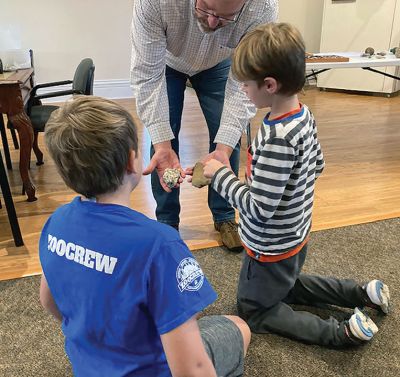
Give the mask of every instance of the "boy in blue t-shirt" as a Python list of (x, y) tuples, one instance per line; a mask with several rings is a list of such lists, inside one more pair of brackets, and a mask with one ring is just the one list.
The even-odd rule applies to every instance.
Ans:
[[(204, 175), (211, 179), (211, 187), (238, 209), (240, 217), (239, 234), (246, 252), (243, 262), (238, 284), (237, 303), (239, 315), (246, 320), (253, 332), (259, 333), (272, 332), (308, 343), (337, 347), (362, 344), (372, 339), (378, 329), (370, 317), (356, 307), (368, 306), (388, 314), (390, 301), (389, 289), (382, 281), (375, 279), (361, 285), (351, 279), (338, 279), (300, 273), (306, 258), (311, 224), (315, 182), (325, 166), (313, 115), (306, 105), (299, 103), (297, 94), (303, 87), (305, 80), (305, 48), (303, 39), (297, 29), (286, 23), (273, 23), (257, 27), (243, 38), (234, 53), (232, 64), (233, 75), (242, 83), (242, 88), (250, 100), (259, 108), (271, 107), (256, 136), (249, 146), (247, 157), (246, 183), (240, 182), (230, 169), (216, 160), (210, 160), (205, 164)], [(332, 317), (326, 320), (307, 311), (294, 311), (290, 304), (309, 305), (333, 305), (356, 309), (348, 319), (340, 322)]]
[(142, 162), (138, 146), (137, 129), (130, 114), (114, 102), (97, 97), (78, 97), (55, 111), (46, 126), (45, 140), (49, 151), (65, 183), (81, 195), (68, 204), (56, 210), (44, 226), (40, 241), (40, 258), (44, 274), (41, 281), (40, 298), (42, 305), (61, 322), (65, 340), (65, 348), (75, 376), (187, 376), (240, 376), (243, 372), (243, 361), (250, 339), (250, 332), (244, 321), (234, 316), (209, 316), (196, 321), (196, 315), (215, 300), (217, 296), (205, 277), (202, 270), (177, 232), (173, 228), (150, 219), (130, 208), (130, 194), (138, 184), (142, 174)]

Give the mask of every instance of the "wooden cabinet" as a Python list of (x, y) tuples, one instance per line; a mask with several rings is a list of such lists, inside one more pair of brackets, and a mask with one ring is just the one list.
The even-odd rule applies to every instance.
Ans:
[[(324, 0), (322, 28), (320, 50), (322, 52), (345, 52), (358, 51), (363, 52), (368, 47), (373, 47), (376, 52), (385, 51), (400, 44), (400, 0)], [(367, 71), (352, 68), (350, 69), (335, 69), (319, 75), (318, 82), (318, 87), (325, 88), (386, 93), (393, 93), (400, 90), (400, 81)], [(392, 75), (400, 76), (400, 67), (384, 67), (378, 69)]]

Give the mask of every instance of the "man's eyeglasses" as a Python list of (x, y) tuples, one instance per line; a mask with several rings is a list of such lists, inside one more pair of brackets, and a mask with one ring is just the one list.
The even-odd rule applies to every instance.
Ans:
[(197, 0), (195, 2), (195, 9), (200, 15), (208, 17), (208, 16), (212, 16), (218, 19), (218, 21), (227, 24), (238, 22), (237, 21), (244, 7), (245, 3), (244, 3), (239, 11), (235, 14), (229, 17), (219, 16), (212, 13), (197, 6)]

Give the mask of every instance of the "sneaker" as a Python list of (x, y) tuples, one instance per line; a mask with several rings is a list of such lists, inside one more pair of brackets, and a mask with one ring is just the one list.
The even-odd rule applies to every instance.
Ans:
[(369, 303), (366, 305), (376, 309), (380, 309), (383, 313), (388, 314), (390, 306), (390, 295), (388, 286), (383, 283), (382, 281), (378, 280), (372, 280), (364, 286), (364, 290), (365, 290), (371, 303)]
[(378, 332), (378, 328), (376, 324), (372, 321), (373, 320), (369, 317), (359, 309), (355, 307), (354, 314), (350, 318), (348, 322), (347, 326), (350, 331), (349, 337), (356, 342), (359, 341), (367, 341), (371, 340), (374, 335)]
[(238, 226), (235, 221), (231, 220), (230, 221), (214, 223), (215, 230), (219, 231), (221, 236), (222, 243), (231, 251), (238, 252), (242, 250), (243, 248), (240, 238), (238, 234)]

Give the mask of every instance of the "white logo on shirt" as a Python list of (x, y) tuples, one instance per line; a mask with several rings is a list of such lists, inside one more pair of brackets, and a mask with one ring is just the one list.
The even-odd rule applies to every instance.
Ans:
[(80, 245), (69, 242), (62, 239), (58, 239), (50, 234), (48, 234), (48, 250), (53, 253), (68, 260), (82, 265), (88, 268), (109, 274), (113, 274), (113, 272), (118, 260), (116, 257), (112, 257), (93, 250), (88, 249)]
[(178, 282), (178, 286), (181, 292), (185, 290), (191, 291), (195, 291), (199, 290), (202, 286), (204, 281), (204, 274), (197, 261), (193, 257), (189, 257), (182, 260), (179, 265), (176, 272), (176, 277)]

